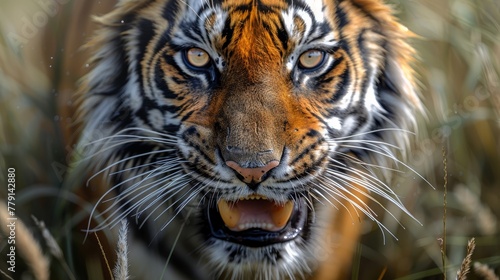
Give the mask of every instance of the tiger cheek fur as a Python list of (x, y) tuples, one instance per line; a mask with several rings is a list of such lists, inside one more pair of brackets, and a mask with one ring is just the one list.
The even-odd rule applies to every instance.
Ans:
[[(413, 113), (420, 107), (409, 66), (412, 50), (405, 42), (407, 35), (384, 4), (377, 0), (323, 1), (236, 0), (232, 1), (122, 0), (114, 11), (99, 20), (102, 26), (92, 44), (97, 50), (90, 64), (95, 66), (82, 82), (84, 135), (79, 143), (88, 157), (87, 166), (109, 176), (112, 198), (120, 211), (108, 211), (98, 229), (104, 229), (131, 215), (138, 224), (137, 230), (146, 243), (153, 243), (160, 255), (173, 260), (173, 270), (192, 278), (267, 279), (307, 278), (313, 275), (343, 278), (359, 233), (358, 216), (365, 215), (380, 225), (368, 203), (387, 200), (405, 209), (388, 185), (372, 175), (370, 166), (385, 168), (393, 163), (393, 149), (404, 148), (407, 141), (406, 129), (412, 129)], [(342, 242), (333, 246), (330, 241), (339, 236)], [(176, 270), (179, 263), (194, 268)], [(336, 262), (337, 270), (324, 270)]]

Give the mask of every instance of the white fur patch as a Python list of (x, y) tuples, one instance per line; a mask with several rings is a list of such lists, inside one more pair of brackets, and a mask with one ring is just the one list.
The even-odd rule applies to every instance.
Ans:
[(328, 119), (327, 118), (327, 123), (329, 127), (335, 130), (339, 130), (339, 132), (342, 128), (342, 122), (340, 118), (338, 117), (333, 117)]
[(153, 128), (160, 132), (163, 128), (165, 123), (164, 117), (161, 111), (157, 109), (153, 109), (149, 111), (148, 115), (148, 119)]
[(347, 116), (344, 120), (343, 131), (344, 129), (344, 135), (348, 134), (358, 125), (357, 118), (358, 117), (354, 116), (350, 115), (351, 116)]

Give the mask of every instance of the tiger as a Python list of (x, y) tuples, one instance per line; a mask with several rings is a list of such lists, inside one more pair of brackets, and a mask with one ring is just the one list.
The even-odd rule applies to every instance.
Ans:
[[(99, 186), (100, 193), (88, 226), (89, 230), (106, 231), (113, 229), (123, 220), (128, 220), (131, 229), (130, 270), (135, 279), (157, 279), (163, 275), (167, 279), (346, 279), (349, 275), (352, 256), (361, 233), (361, 219), (372, 220), (385, 231), (372, 205), (393, 204), (411, 216), (390, 186), (390, 167), (400, 162), (422, 109), (413, 67), (415, 52), (408, 42), (414, 35), (398, 21), (389, 5), (380, 0), (120, 0), (108, 13), (95, 19), (98, 27), (86, 47), (91, 54), (85, 66), (88, 70), (79, 84), (76, 118), (78, 122), (74, 174), (88, 174), (88, 184)], [(85, 187), (84, 192), (95, 192), (96, 188)]]

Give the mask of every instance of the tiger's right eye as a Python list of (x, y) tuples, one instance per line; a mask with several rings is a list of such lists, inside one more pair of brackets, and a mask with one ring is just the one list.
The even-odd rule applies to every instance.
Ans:
[(300, 55), (299, 60), (299, 65), (302, 69), (306, 69), (311, 70), (320, 66), (321, 66), (324, 61), (325, 56), (325, 52), (320, 50), (313, 49), (305, 52)]
[(197, 68), (203, 68), (209, 65), (210, 61), (211, 61), (210, 57), (207, 52), (199, 48), (189, 48), (185, 53), (186, 62), (191, 66)]

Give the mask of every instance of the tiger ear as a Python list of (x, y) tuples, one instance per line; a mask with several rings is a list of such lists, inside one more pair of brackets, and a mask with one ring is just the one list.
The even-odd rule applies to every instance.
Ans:
[(414, 109), (422, 113), (424, 110), (419, 96), (419, 92), (417, 88), (415, 73), (413, 66), (415, 62), (416, 52), (408, 43), (408, 39), (416, 36), (404, 26), (395, 21), (391, 23), (392, 27), (386, 29), (388, 41), (387, 52), (387, 58), (384, 73), (384, 78), (388, 80), (393, 86), (395, 90), (399, 93), (404, 102), (408, 103)]
[(415, 79), (415, 74), (412, 67), (415, 61), (416, 54), (413, 48), (408, 44), (408, 40), (417, 36), (397, 20), (392, 9), (381, 0), (351, 0), (354, 4), (373, 16), (379, 22), (382, 31), (387, 39), (387, 56), (386, 65), (384, 65), (384, 77), (393, 87), (393, 88), (408, 105), (417, 110), (423, 113), (423, 108), (419, 97)]

